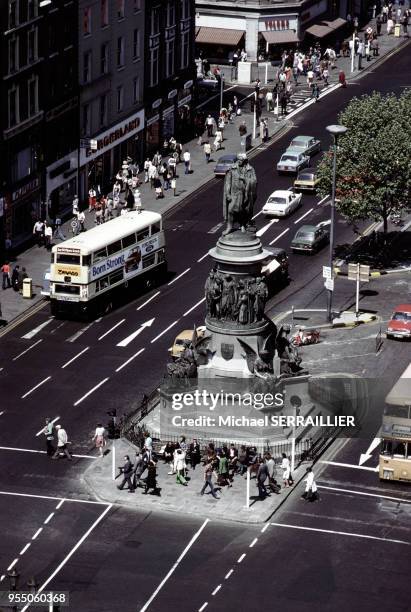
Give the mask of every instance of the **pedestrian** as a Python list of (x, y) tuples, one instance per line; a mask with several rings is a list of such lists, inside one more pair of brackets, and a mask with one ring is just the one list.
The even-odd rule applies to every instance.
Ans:
[(218, 460), (218, 486), (226, 486), (230, 487), (232, 486), (229, 480), (229, 468), (227, 456), (221, 451), (217, 454)]
[(94, 208), (96, 204), (97, 194), (95, 188), (92, 186), (89, 190), (88, 195), (89, 201), (88, 199), (89, 205), (89, 212), (91, 212)]
[(43, 430), (43, 433), (45, 437), (46, 443), (46, 451), (48, 456), (51, 457), (54, 455), (55, 451), (54, 444), (53, 445), (54, 439), (54, 425), (48, 416), (45, 420), (45, 426)]
[(45, 248), (48, 250), (52, 249), (51, 248), (52, 241), (53, 235), (53, 229), (50, 223), (44, 222), (44, 236)]
[(43, 243), (44, 239), (44, 224), (41, 220), (37, 220), (34, 225), (33, 230), (33, 234), (37, 243), (38, 247), (41, 247)]
[(191, 466), (194, 471), (196, 467), (201, 461), (201, 454), (200, 447), (198, 443), (197, 439), (193, 439), (189, 447), (189, 454)]
[(222, 137), (222, 133), (220, 129), (217, 129), (215, 134), (214, 147), (215, 151), (218, 151), (220, 148), (221, 150)]
[(173, 196), (175, 196), (177, 195), (176, 190), (176, 179), (174, 176), (171, 180), (171, 188), (173, 192)]
[(175, 460), (174, 464), (176, 475), (176, 483), (181, 484), (185, 486), (188, 484), (185, 478), (186, 462), (186, 451), (178, 447), (175, 452)]
[(79, 227), (79, 232), (83, 232), (86, 231), (85, 226), (85, 215), (84, 211), (80, 211), (77, 218), (78, 219)]
[(241, 138), (242, 137), (247, 133), (247, 127), (245, 121), (246, 120), (243, 120), (240, 125), (238, 129)]
[(122, 490), (127, 482), (129, 493), (134, 493), (134, 487), (131, 479), (133, 472), (133, 466), (128, 455), (124, 455), (124, 462), (123, 466), (119, 468), (120, 472), (123, 476), (123, 479), (120, 485), (116, 486), (120, 490)]
[(209, 163), (211, 154), (211, 146), (209, 142), (210, 141), (206, 141), (203, 147), (204, 152), (207, 165)]
[(236, 95), (234, 95), (233, 100), (233, 110), (235, 115), (237, 115), (238, 105), (238, 100)]
[(281, 116), (282, 115), (283, 116), (287, 115), (287, 107), (288, 97), (286, 92), (285, 89), (283, 89), (280, 94)]
[(66, 431), (60, 424), (56, 425), (57, 437), (57, 449), (51, 459), (59, 459), (62, 452), (66, 456), (69, 461), (72, 461), (72, 457), (67, 448), (68, 442), (68, 437)]
[(183, 156), (184, 163), (185, 169), (185, 174), (189, 174), (191, 169), (190, 165), (191, 155), (189, 151), (187, 150), (185, 150)]
[(168, 166), (171, 174), (174, 179), (176, 176), (176, 160), (174, 156), (171, 156), (168, 160)]
[(273, 110), (273, 92), (270, 90), (268, 90), (266, 94), (266, 108), (267, 112), (269, 112)]
[(201, 490), (200, 495), (204, 495), (205, 492), (207, 487), (209, 487), (211, 491), (211, 493), (215, 499), (219, 499), (219, 498), (216, 493), (216, 491), (214, 487), (212, 477), (213, 479), (213, 464), (210, 462), (205, 465), (204, 472), (204, 484)]
[(392, 18), (391, 17), (387, 19), (387, 27), (386, 31), (387, 35), (393, 34), (392, 33), (394, 29), (394, 22)]
[(285, 453), (282, 453), (282, 459), (281, 468), (283, 471), (282, 479), (283, 478), (284, 487), (286, 487), (290, 486), (291, 472), (290, 460), (288, 458)]
[(310, 96), (315, 98), (315, 102), (318, 102), (320, 94), (320, 89), (318, 83), (313, 83), (312, 88), (312, 93), (313, 94)]
[(256, 478), (256, 482), (258, 489), (260, 501), (266, 498), (265, 497), (269, 495), (266, 490), (265, 483), (269, 475), (268, 469), (266, 463), (261, 458), (258, 465), (257, 477)]
[(345, 88), (347, 86), (346, 82), (346, 78), (345, 74), (343, 70), (340, 70), (339, 73), (339, 82), (341, 86)]
[(2, 289), (4, 290), (11, 287), (12, 286), (10, 270), (10, 266), (8, 261), (6, 261), (1, 268), (2, 276)]
[(139, 487), (141, 478), (143, 474), (147, 467), (147, 463), (144, 461), (143, 456), (140, 450), (137, 450), (136, 453), (135, 462), (133, 470), (133, 478), (132, 482), (134, 491)]
[(162, 185), (161, 181), (159, 177), (156, 177), (154, 180), (154, 186), (156, 197), (156, 199), (159, 199), (164, 198), (164, 194)]
[(60, 217), (56, 217), (55, 219), (54, 226), (54, 232), (53, 236), (62, 240), (65, 240), (65, 236), (62, 231), (61, 229), (62, 221)]
[(18, 292), (19, 290), (19, 277), (20, 269), (19, 265), (16, 265), (13, 269), (11, 277), (11, 285), (14, 290), (14, 291)]
[(160, 166), (162, 161), (162, 157), (159, 151), (157, 151), (153, 157), (152, 164), (158, 169)]
[(242, 444), (238, 453), (238, 471), (240, 475), (244, 475), (247, 470), (248, 461), (248, 457), (246, 449), (247, 448), (243, 445)]
[(160, 491), (157, 486), (156, 474), (156, 462), (151, 458), (147, 466), (148, 474), (145, 481), (145, 489), (144, 494), (147, 494), (150, 489), (152, 489), (154, 494), (160, 495)]
[(99, 456), (103, 458), (104, 452), (104, 447), (106, 444), (106, 431), (104, 427), (103, 427), (101, 423), (98, 423), (96, 427), (95, 432), (93, 439), (95, 443), (96, 448), (100, 449), (99, 450)]
[(328, 68), (324, 68), (323, 71), (322, 76), (324, 81), (324, 85), (327, 86), (328, 86), (329, 82), (328, 84), (329, 73)]
[(150, 188), (154, 188), (154, 179), (156, 178), (157, 174), (157, 170), (155, 166), (150, 162), (150, 165), (148, 171), (148, 175), (150, 183)]
[(315, 483), (314, 474), (311, 467), (306, 469), (307, 476), (305, 480), (306, 485), (304, 494), (301, 497), (307, 501), (313, 502), (319, 499), (316, 482)]
[(206, 119), (205, 126), (207, 131), (207, 135), (209, 139), (210, 138), (213, 136), (214, 126), (215, 122), (212, 116), (209, 114)]

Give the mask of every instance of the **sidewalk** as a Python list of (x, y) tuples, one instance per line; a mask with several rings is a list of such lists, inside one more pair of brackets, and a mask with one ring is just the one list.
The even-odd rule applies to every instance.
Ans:
[[(221, 155), (238, 152), (240, 148), (239, 126), (242, 121), (246, 122), (248, 134), (253, 132), (253, 115), (250, 111), (249, 100), (245, 99), (241, 104), (243, 110), (242, 115), (226, 126), (222, 151), (213, 152), (211, 162), (206, 165), (202, 148), (195, 139), (183, 147), (191, 152), (192, 173), (185, 175), (183, 163), (177, 166), (178, 173), (176, 195), (170, 190), (166, 191), (164, 199), (156, 200), (154, 191), (149, 184), (143, 184), (140, 189), (143, 208), (165, 214), (177, 206), (186, 198), (211, 180), (220, 181), (214, 175), (213, 169), (216, 161)], [(49, 268), (50, 254), (42, 247), (33, 246), (26, 251), (18, 255), (12, 263), (13, 266), (17, 264), (26, 268), (28, 274), (33, 280), (33, 289), (34, 295), (32, 299), (25, 299), (19, 294), (10, 289), (1, 292), (1, 303), (4, 320), (9, 321), (20, 315), (32, 305), (42, 300), (41, 291), (45, 271)], [(337, 68), (331, 72), (329, 87), (321, 88), (321, 97), (336, 87), (339, 69), (344, 69), (348, 82), (357, 79), (391, 51), (409, 40), (383, 34), (379, 38), (380, 56), (363, 63), (364, 69), (350, 74), (350, 59), (341, 57), (337, 61)], [(269, 147), (274, 137), (291, 124), (285, 116), (277, 121), (273, 112), (268, 113), (264, 107), (262, 116), (268, 118), (270, 139), (267, 143), (261, 143), (257, 128), (257, 137), (252, 144), (251, 156), (257, 151), (256, 147)], [(300, 83), (295, 90), (288, 108), (289, 113), (300, 108), (310, 100), (310, 90), (301, 76)], [(94, 228), (94, 216), (86, 212), (86, 229)], [(68, 238), (72, 236), (70, 225), (71, 220), (63, 225), (63, 233)], [(225, 95), (226, 105), (231, 98), (229, 91)], [(384, 24), (383, 33), (387, 29)], [(367, 24), (362, 31), (366, 31)], [(373, 19), (370, 23), (375, 24)]]

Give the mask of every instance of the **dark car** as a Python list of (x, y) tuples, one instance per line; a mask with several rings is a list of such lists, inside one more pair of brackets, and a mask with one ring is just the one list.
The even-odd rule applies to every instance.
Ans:
[(237, 154), (227, 154), (222, 156), (218, 159), (217, 163), (214, 169), (215, 176), (224, 176), (231, 167), (237, 160)]
[(319, 227), (311, 225), (303, 225), (296, 233), (291, 243), (291, 248), (293, 252), (308, 253), (313, 253), (329, 242), (329, 232), (323, 227)]
[(279, 286), (284, 286), (288, 281), (288, 256), (285, 250), (281, 248), (269, 247), (263, 247), (271, 253), (263, 263), (261, 272), (267, 283), (269, 297), (275, 293)]

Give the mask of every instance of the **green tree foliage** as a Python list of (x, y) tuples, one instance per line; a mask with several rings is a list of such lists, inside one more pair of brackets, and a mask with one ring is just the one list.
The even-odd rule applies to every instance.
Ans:
[[(387, 232), (387, 217), (394, 212), (399, 212), (409, 205), (411, 193), (411, 90), (407, 90), (399, 97), (375, 93), (359, 98), (354, 98), (339, 116), (338, 122), (348, 128), (347, 133), (338, 139), (336, 194), (338, 211), (351, 223), (363, 220), (371, 219), (384, 222), (384, 231)], [(324, 155), (319, 165), (320, 193), (324, 196), (331, 193), (333, 146)]]

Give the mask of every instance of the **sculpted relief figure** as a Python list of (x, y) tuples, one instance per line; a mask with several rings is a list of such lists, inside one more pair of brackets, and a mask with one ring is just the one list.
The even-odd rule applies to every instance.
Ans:
[(227, 235), (235, 230), (235, 225), (238, 224), (243, 232), (247, 229), (254, 229), (252, 222), (253, 210), (257, 195), (257, 181), (254, 169), (249, 163), (246, 155), (240, 152), (237, 156), (237, 161), (226, 174), (224, 186), (224, 201), (223, 206), (224, 218), (228, 224), (222, 235)]

